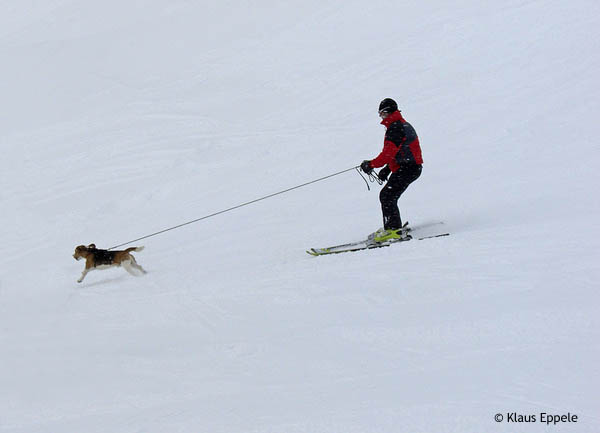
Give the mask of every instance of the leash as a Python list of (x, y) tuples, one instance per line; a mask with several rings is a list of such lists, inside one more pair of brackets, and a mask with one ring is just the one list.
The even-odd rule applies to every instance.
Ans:
[[(309, 185), (334, 177), (356, 169), (366, 183), (369, 190), (370, 190), (369, 184), (359, 171), (359, 165), (351, 168), (344, 170), (304, 183), (284, 190), (261, 197), (214, 213), (180, 224), (128, 241), (108, 248), (110, 250), (120, 247), (170, 231), (201, 221), (250, 205), (291, 191)], [(380, 183), (383, 183), (370, 172), (369, 177), (371, 182), (376, 181)]]
[(384, 181), (380, 179), (378, 175), (372, 173), (375, 173), (374, 170), (368, 173), (366, 173), (369, 180), (365, 179), (365, 178), (362, 173), (363, 173), (361, 169), (358, 167), (356, 167), (356, 170), (361, 177), (365, 182), (369, 192), (370, 190), (369, 181), (372, 182), (371, 183), (375, 182), (381, 185), (385, 182)]

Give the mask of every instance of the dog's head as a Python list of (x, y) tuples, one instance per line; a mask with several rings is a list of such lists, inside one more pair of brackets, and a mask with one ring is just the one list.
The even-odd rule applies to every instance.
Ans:
[(73, 256), (76, 260), (81, 260), (79, 259), (86, 258), (90, 254), (90, 250), (94, 249), (96, 248), (95, 244), (90, 244), (89, 246), (81, 245), (77, 246), (75, 249)]

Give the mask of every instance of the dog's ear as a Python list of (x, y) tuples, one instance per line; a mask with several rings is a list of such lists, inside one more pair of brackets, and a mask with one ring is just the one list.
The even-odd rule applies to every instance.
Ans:
[(96, 245), (92, 243), (93, 244), (89, 244), (88, 248), (95, 249), (96, 249)]

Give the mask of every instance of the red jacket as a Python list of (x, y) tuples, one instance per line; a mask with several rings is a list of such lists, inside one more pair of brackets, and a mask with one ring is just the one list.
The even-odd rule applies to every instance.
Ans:
[(396, 111), (380, 122), (386, 127), (386, 131), (383, 150), (376, 158), (370, 161), (370, 165), (374, 168), (382, 167), (388, 165), (392, 172), (397, 171), (400, 167), (399, 163), (423, 164), (422, 155), (419, 140), (413, 128), (402, 116), (400, 111)]

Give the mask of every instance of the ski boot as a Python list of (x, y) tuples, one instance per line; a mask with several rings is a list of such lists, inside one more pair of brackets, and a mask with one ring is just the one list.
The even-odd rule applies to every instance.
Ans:
[(409, 233), (410, 229), (407, 222), (402, 228), (398, 229), (387, 229), (381, 228), (376, 231), (368, 236), (368, 241), (376, 243), (382, 243), (388, 241), (392, 241), (407, 240), (413, 238)]

